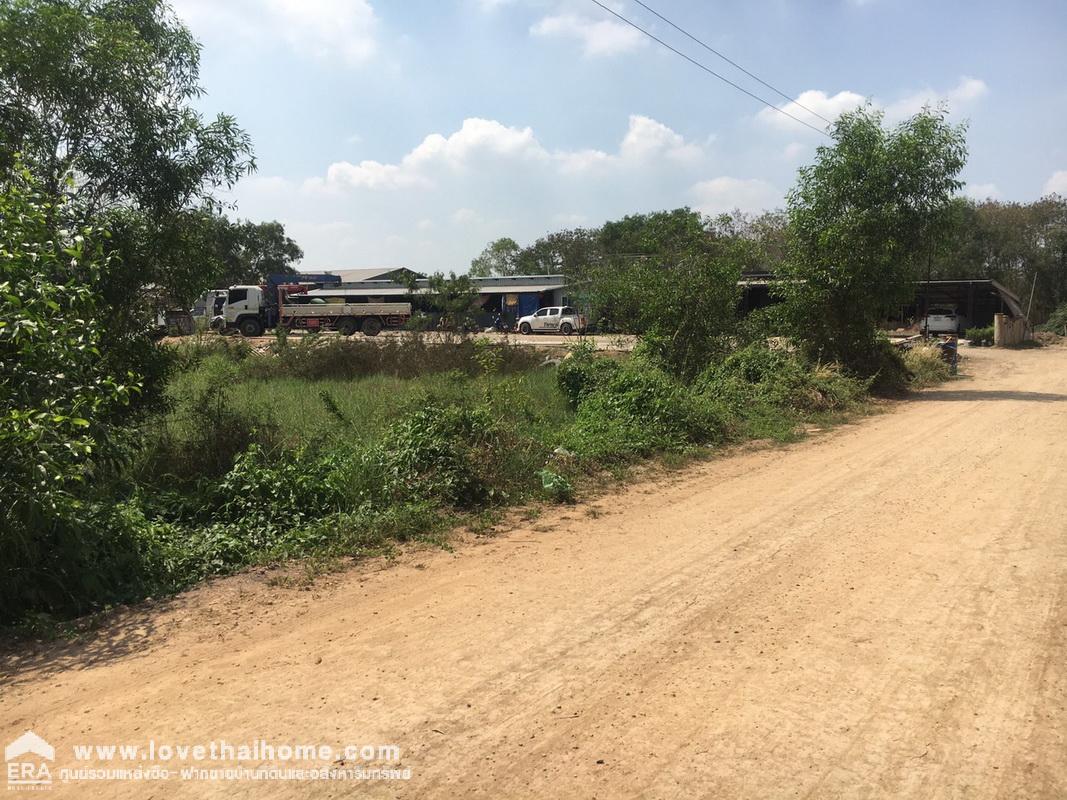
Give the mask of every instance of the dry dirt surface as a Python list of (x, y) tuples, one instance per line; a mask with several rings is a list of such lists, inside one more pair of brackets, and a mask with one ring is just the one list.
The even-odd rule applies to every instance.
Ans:
[[(547, 510), (536, 520), (494, 538), (463, 542), (452, 552), (423, 550), (319, 580), (310, 590), (281, 588), (254, 574), (215, 582), (173, 600), (121, 613), (89, 641), (26, 648), (1, 663), (0, 733), (5, 743), (30, 728), (57, 748), (52, 774), (74, 765), (75, 743), (254, 743), (397, 744), (410, 780), (99, 781), (54, 785), (53, 797), (289, 797), (674, 798), (1065, 798), (1067, 790), (1067, 349), (1037, 351), (966, 350), (968, 376), (879, 414), (790, 446), (734, 454), (574, 507)], [(94, 758), (81, 766), (146, 766)], [(287, 765), (329, 768), (333, 758)], [(176, 758), (156, 766), (190, 766)]]

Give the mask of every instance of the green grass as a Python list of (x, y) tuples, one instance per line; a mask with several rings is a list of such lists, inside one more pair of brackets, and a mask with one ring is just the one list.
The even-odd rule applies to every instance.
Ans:
[[(557, 388), (554, 368), (537, 368), (517, 375), (473, 378), (460, 372), (448, 372), (410, 378), (375, 375), (357, 378), (311, 380), (291, 377), (245, 378), (239, 367), (219, 356), (210, 356), (197, 366), (174, 377), (166, 393), (173, 407), (159, 422), (180, 434), (191, 435), (190, 426), (201, 422), (188, 408), (216, 387), (227, 391), (229, 405), (241, 414), (276, 426), (283, 442), (293, 447), (324, 436), (338, 436), (352, 442), (373, 442), (389, 425), (431, 399), (441, 403), (470, 404), (483, 398), (488, 387), (490, 396), (506, 394), (523, 401), (510, 417), (525, 433), (542, 434), (565, 427), (574, 416)], [(329, 396), (339, 414), (331, 410), (323, 395)]]
[[(534, 503), (533, 518), (542, 505), (571, 502), (632, 478), (643, 463), (675, 468), (715, 453), (720, 446), (753, 439), (794, 440), (809, 421), (838, 419), (863, 403), (867, 386), (828, 367), (807, 367), (794, 355), (751, 346), (712, 366), (692, 384), (679, 381), (642, 356), (623, 361), (603, 359), (580, 347), (559, 367), (544, 367), (515, 349), (488, 353), (474, 346), (468, 363), (447, 352), (447, 370), (428, 363), (426, 373), (407, 377), (365, 369), (368, 355), (360, 349), (348, 372), (317, 362), (338, 355), (331, 349), (313, 349), (275, 361), (236, 349), (206, 348), (186, 360), (167, 386), (167, 409), (144, 427), (141, 442), (119, 485), (100, 489), (112, 502), (101, 505), (98, 531), (123, 554), (121, 583), (44, 610), (67, 617), (115, 603), (181, 590), (208, 576), (232, 572), (247, 566), (311, 558), (308, 576), (353, 558), (389, 554), (397, 542), (445, 542), (456, 525), (489, 534), (508, 508)], [(100, 571), (113, 556), (103, 549), (95, 551)]]

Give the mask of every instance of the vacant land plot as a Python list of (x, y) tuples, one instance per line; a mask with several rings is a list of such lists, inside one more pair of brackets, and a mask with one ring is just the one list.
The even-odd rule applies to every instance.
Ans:
[(256, 574), (218, 581), (156, 608), (124, 613), (90, 642), (39, 647), (6, 660), (0, 700), (0, 731), (7, 740), (30, 728), (57, 746), (57, 766), (70, 766), (73, 743), (251, 741), (397, 744), (411, 781), (359, 785), (326, 781), (103, 783), (54, 787), (56, 796), (323, 797), (356, 793), (384, 797), (948, 797), (1061, 798), (1067, 795), (1067, 520), (1067, 349), (1022, 352), (968, 351), (970, 377), (928, 392), (895, 410), (807, 442), (728, 457), (572, 509), (558, 510), (497, 538), (445, 552), (418, 551), (381, 570), (371, 565), (322, 581), (310, 591), (278, 588)]

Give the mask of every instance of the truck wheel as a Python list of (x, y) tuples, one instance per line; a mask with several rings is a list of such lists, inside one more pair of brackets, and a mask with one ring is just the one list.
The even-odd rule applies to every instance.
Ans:
[(375, 317), (368, 317), (364, 319), (361, 327), (362, 333), (367, 336), (376, 336), (382, 329), (382, 324), (379, 318)]
[(519, 331), (523, 335), (529, 335), (532, 330), (530, 324), (525, 322), (520, 325)]
[(259, 320), (252, 318), (244, 318), (238, 324), (238, 328), (241, 334), (246, 337), (255, 337), (260, 336), (263, 332), (263, 328)]
[(560, 332), (565, 336), (570, 336), (573, 331), (573, 326), (569, 323), (563, 323), (560, 327)]
[(342, 335), (347, 337), (353, 335), (358, 329), (357, 321), (349, 316), (338, 321), (336, 327), (337, 331)]

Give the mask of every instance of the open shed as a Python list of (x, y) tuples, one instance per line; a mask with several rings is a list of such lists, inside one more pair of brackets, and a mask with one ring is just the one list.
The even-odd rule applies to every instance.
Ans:
[(968, 327), (985, 327), (993, 324), (994, 314), (1005, 313), (1013, 317), (1024, 317), (1024, 308), (1019, 298), (1003, 285), (993, 279), (963, 279), (959, 280), (945, 280), (923, 281), (918, 284), (915, 303), (903, 309), (903, 319), (921, 319), (928, 309), (950, 307), (966, 318)]

